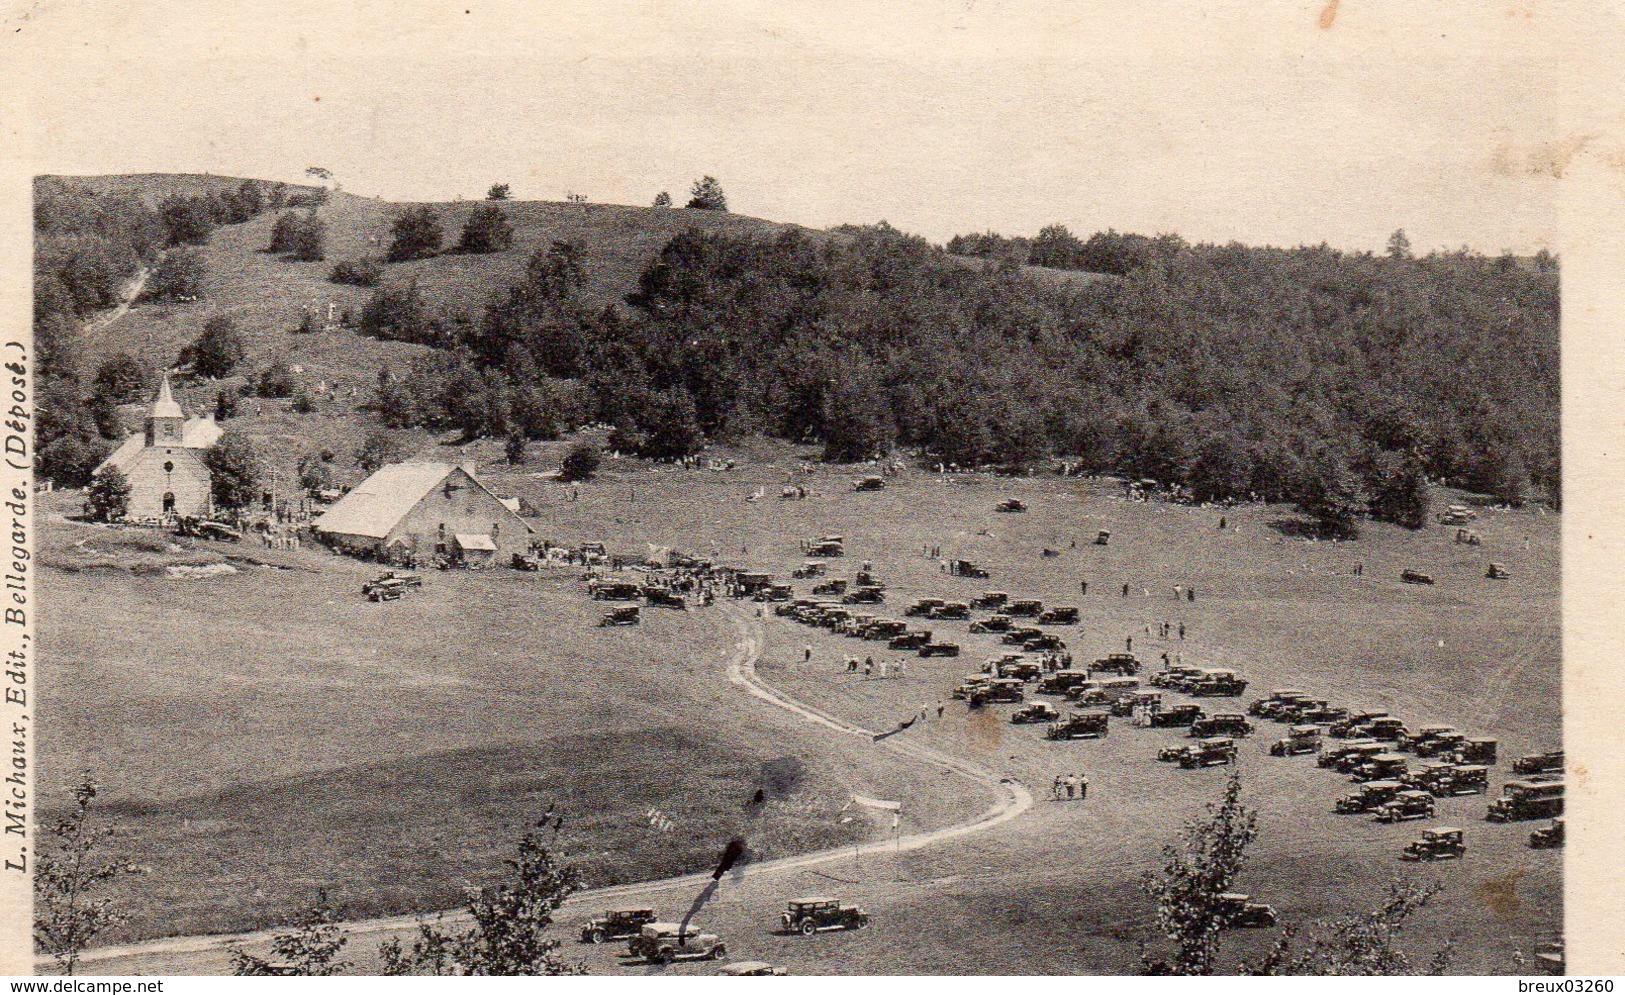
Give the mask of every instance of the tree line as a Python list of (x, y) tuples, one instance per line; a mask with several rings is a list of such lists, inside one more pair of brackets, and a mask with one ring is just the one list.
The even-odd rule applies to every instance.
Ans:
[(1128, 242), (1110, 232), (1100, 244), (1138, 246), (1112, 278), (1060, 283), (1031, 276), (1012, 256), (971, 262), (883, 224), (816, 234), (792, 231), (769, 237), (680, 232), (648, 266), (622, 305), (593, 309), (583, 300), (580, 252), (562, 241), (534, 252), (522, 276), (473, 320), (437, 316), (412, 284), (382, 285), (360, 319), (364, 333), (438, 347), (404, 374), (386, 372), (378, 403), (386, 422), (463, 430), (468, 436), (549, 433), (590, 420), (615, 425), (614, 448), (658, 458), (688, 456), (707, 441), (754, 432), (823, 445), (828, 460), (862, 460), (905, 447), (933, 462), (1021, 471), (1058, 457), (1077, 472), (1120, 474), (1184, 488), (1197, 500), (1295, 500), (1330, 534), (1353, 535), (1363, 515), (1417, 527), (1425, 521), (1428, 482), (1445, 482), (1519, 505), (1533, 488), (1558, 501), (1558, 274), (1472, 253), (1347, 253), (1324, 246), (1289, 249), (1187, 244), (1172, 236)]

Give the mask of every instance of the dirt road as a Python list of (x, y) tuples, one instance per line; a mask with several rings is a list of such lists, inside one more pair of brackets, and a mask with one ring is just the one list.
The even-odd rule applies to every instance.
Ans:
[[(1033, 806), (1034, 798), (1025, 786), (936, 750), (894, 738), (876, 742), (875, 747), (941, 767), (996, 793), (996, 803), (972, 819), (928, 832), (762, 862), (740, 868), (731, 879), (758, 879), (838, 861), (851, 861), (867, 854), (893, 854), (922, 850), (966, 835), (984, 832), (1015, 819)], [(96, 948), (85, 952), (80, 963), (94, 973), (110, 974), (133, 973), (204, 974), (227, 971), (230, 946), (259, 950), (271, 942), (274, 930), (249, 933), (175, 937), (134, 944)], [(757, 698), (837, 733), (873, 741), (875, 733), (829, 715), (764, 684), (755, 673), (762, 646), (760, 621), (730, 606), (740, 636), (724, 670), (729, 680)], [(584, 891), (565, 902), (564, 909), (602, 908), (671, 891), (697, 890), (711, 879), (707, 872)], [(345, 930), (353, 937), (412, 932), (423, 915), (409, 915), (346, 923)], [(441, 922), (455, 923), (467, 920), (462, 913), (447, 913)], [(52, 962), (44, 957), (35, 963), (50, 971)]]

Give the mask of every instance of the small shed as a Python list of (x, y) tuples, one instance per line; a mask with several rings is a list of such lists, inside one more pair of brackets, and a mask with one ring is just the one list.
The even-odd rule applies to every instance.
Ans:
[(491, 535), (487, 534), (473, 534), (455, 533), (453, 537), (453, 557), (467, 567), (480, 568), (492, 565), (496, 558), (498, 549)]

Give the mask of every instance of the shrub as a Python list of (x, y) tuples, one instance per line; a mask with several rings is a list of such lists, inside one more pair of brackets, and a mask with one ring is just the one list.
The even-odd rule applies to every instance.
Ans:
[(597, 447), (589, 443), (579, 443), (573, 446), (562, 462), (560, 478), (566, 482), (572, 482), (590, 480), (595, 474), (601, 463), (601, 458)]
[(464, 227), (459, 245), (460, 250), (468, 253), (485, 254), (503, 251), (511, 247), (513, 239), (513, 230), (502, 209), (493, 204), (477, 206), (471, 213)]
[(328, 279), (332, 282), (367, 287), (376, 286), (382, 277), (384, 264), (373, 256), (359, 259), (339, 261), (331, 270)]
[(200, 251), (188, 248), (178, 248), (167, 252), (149, 281), (147, 293), (151, 299), (159, 301), (192, 301), (202, 296), (206, 271), (204, 257)]
[(426, 205), (405, 210), (392, 224), (393, 240), (387, 254), (388, 262), (398, 262), (430, 257), (436, 254), (441, 247), (444, 235), (440, 222), (432, 209)]
[(218, 379), (229, 375), (246, 354), (246, 349), (232, 319), (228, 316), (220, 315), (208, 320), (199, 338), (183, 352), (182, 362), (190, 361), (194, 370), (198, 375), (214, 379)]
[(112, 522), (122, 520), (127, 514), (131, 488), (126, 475), (116, 466), (108, 465), (103, 467), (93, 475), (87, 492), (85, 510), (91, 519), (100, 522)]
[(266, 398), (285, 398), (291, 396), (298, 386), (293, 371), (285, 361), (278, 356), (261, 373), (258, 379), (257, 391), (260, 396)]
[(314, 413), (317, 409), (316, 400), (312, 394), (301, 387), (294, 393), (291, 403), (291, 407), (294, 412), (302, 414)]

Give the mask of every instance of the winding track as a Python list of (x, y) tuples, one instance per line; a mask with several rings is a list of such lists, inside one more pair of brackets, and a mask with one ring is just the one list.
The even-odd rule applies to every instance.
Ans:
[[(835, 848), (743, 866), (736, 875), (747, 877), (780, 874), (869, 853), (891, 853), (924, 849), (949, 840), (991, 829), (1024, 814), (1033, 804), (1033, 797), (1024, 785), (970, 764), (938, 750), (894, 738), (876, 742), (875, 747), (943, 768), (995, 792), (1000, 798), (975, 818), (936, 830), (848, 847)], [(727, 679), (758, 699), (840, 734), (873, 741), (874, 732), (831, 716), (763, 683), (756, 672), (763, 639), (759, 620), (726, 608), (733, 616), (740, 637), (726, 667)], [(268, 944), (278, 930), (264, 930), (250, 933), (185, 936), (86, 950), (79, 959), (82, 964), (105, 964), (128, 958), (221, 953), (231, 946), (259, 947)], [(682, 887), (701, 888), (712, 879), (710, 873), (702, 872), (674, 877), (582, 891), (571, 897), (562, 907), (592, 907)], [(342, 924), (351, 937), (411, 930), (430, 913), (356, 921)], [(447, 913), (437, 921), (448, 924), (467, 921), (466, 913)], [(49, 957), (36, 958), (36, 965), (48, 969), (54, 965)]]

